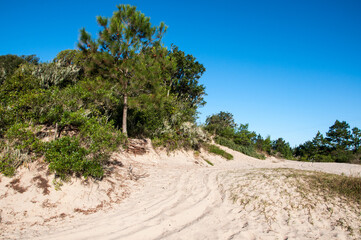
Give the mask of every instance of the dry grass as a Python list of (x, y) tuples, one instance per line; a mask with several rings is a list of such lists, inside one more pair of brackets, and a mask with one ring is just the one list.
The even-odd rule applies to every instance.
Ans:
[(243, 212), (254, 213), (263, 217), (270, 229), (274, 229), (279, 223), (280, 219), (290, 226), (301, 219), (311, 226), (317, 226), (314, 224), (325, 221), (320, 216), (329, 219), (330, 224), (329, 228), (339, 227), (347, 231), (351, 239), (361, 235), (361, 178), (358, 176), (346, 176), (319, 172), (288, 169), (259, 169), (242, 172), (229, 172), (225, 179), (232, 179), (233, 184), (228, 188), (229, 196), (230, 200), (241, 207)]
[[(14, 175), (16, 170), (20, 165), (25, 164), (32, 162), (32, 158), (30, 155), (22, 153), (21, 152), (20, 150), (13, 147), (6, 146), (2, 149), (0, 145), (0, 173), (2, 173), (6, 176), (10, 177)], [(8, 145), (12, 145), (14, 144), (10, 144)]]
[(297, 188), (301, 191), (308, 192), (315, 192), (320, 193), (326, 198), (335, 198), (336, 197), (341, 198), (349, 202), (355, 203), (361, 205), (361, 176), (349, 176), (332, 174), (320, 172), (308, 171), (297, 170), (289, 169), (275, 169), (275, 171), (282, 174), (287, 178), (291, 178), (298, 179), (298, 183), (304, 183), (302, 184), (298, 184)]

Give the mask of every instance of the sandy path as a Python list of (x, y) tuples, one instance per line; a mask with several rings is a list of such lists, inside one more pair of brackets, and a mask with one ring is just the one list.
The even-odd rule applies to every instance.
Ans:
[[(145, 158), (134, 159), (144, 166), (149, 176), (141, 180), (143, 186), (132, 193), (129, 197), (109, 211), (100, 211), (90, 215), (69, 219), (65, 222), (50, 223), (45, 226), (34, 226), (27, 229), (16, 236), (8, 235), (17, 238), (30, 239), (317, 239), (356, 239), (361, 236), (359, 232), (354, 232), (352, 236), (345, 228), (336, 224), (338, 219), (349, 218), (348, 225), (356, 225), (360, 230), (360, 216), (351, 211), (342, 210), (343, 206), (333, 206), (333, 216), (325, 216), (324, 205), (317, 206), (315, 210), (311, 209), (308, 213), (303, 209), (292, 208), (286, 209), (289, 204), (300, 204), (303, 200), (292, 202), (295, 191), (271, 171), (266, 170), (272, 168), (292, 168), (310, 170), (320, 170), (332, 173), (361, 174), (361, 166), (356, 165), (342, 164), (303, 163), (278, 159), (258, 160), (230, 150), (226, 150), (234, 154), (235, 160), (227, 162), (215, 156), (206, 154), (200, 155), (216, 165), (212, 167), (206, 164), (200, 156), (197, 160), (198, 164), (194, 164), (193, 156), (181, 154), (177, 156), (153, 156), (154, 161), (150, 162)], [(251, 200), (251, 204), (240, 203), (240, 199), (246, 199), (246, 195)], [(240, 197), (235, 201), (231, 200), (235, 190)], [(258, 176), (260, 172), (264, 173), (263, 178)], [(280, 192), (288, 193), (283, 196)]]

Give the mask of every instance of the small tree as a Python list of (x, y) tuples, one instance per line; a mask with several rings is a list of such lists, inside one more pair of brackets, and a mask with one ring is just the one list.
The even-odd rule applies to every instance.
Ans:
[(204, 105), (205, 103), (203, 96), (205, 95), (205, 87), (197, 82), (205, 71), (204, 66), (198, 62), (196, 60), (192, 55), (186, 54), (183, 51), (179, 50), (177, 46), (172, 45), (172, 49), (169, 53), (170, 58), (175, 62), (176, 68), (172, 71), (172, 75), (168, 84), (168, 94), (171, 93), (175, 94), (177, 98), (184, 102), (188, 103), (188, 107), (195, 108)]
[(249, 125), (248, 123), (246, 124), (240, 124), (240, 125), (237, 132), (236, 132), (234, 141), (237, 145), (238, 144), (245, 146), (249, 146), (253, 144), (256, 139), (256, 135), (257, 136), (255, 132), (252, 132), (248, 130)]
[(81, 31), (80, 41), (78, 45), (80, 50), (91, 58), (91, 69), (105, 72), (113, 80), (120, 82), (123, 101), (122, 132), (127, 136), (127, 121), (128, 97), (137, 92), (148, 83), (143, 80), (150, 80), (146, 77), (148, 72), (147, 64), (140, 64), (140, 61), (144, 60), (144, 54), (147, 50), (152, 49), (155, 56), (157, 51), (161, 46), (161, 40), (167, 27), (162, 23), (157, 27), (153, 27), (150, 22), (150, 18), (139, 11), (137, 11), (135, 6), (125, 5), (117, 5), (118, 9), (111, 18), (107, 18), (98, 16), (97, 21), (102, 29), (99, 33), (97, 41), (91, 39), (90, 34), (86, 32), (84, 28)]
[(267, 136), (264, 141), (263, 143), (262, 150), (268, 152), (266, 153), (271, 154), (272, 147), (272, 143), (271, 138), (270, 136)]
[(316, 154), (317, 150), (313, 142), (314, 141), (306, 141), (305, 143), (301, 144), (297, 147), (296, 146), (294, 153), (295, 151), (295, 156), (300, 157), (301, 157), (302, 160), (306, 160), (313, 159), (313, 158)]
[(272, 147), (274, 151), (279, 152), (282, 156), (283, 157), (290, 159), (292, 159), (292, 150), (288, 142), (287, 142), (282, 138), (278, 138), (277, 140), (273, 141)]
[(233, 137), (236, 126), (237, 126), (235, 122), (232, 114), (228, 112), (225, 112), (221, 111), (220, 113), (207, 117), (206, 122), (206, 130), (215, 134), (217, 134), (224, 137)]
[(328, 132), (326, 133), (327, 137), (326, 139), (334, 149), (347, 150), (350, 148), (351, 143), (350, 138), (351, 140), (351, 134), (349, 130), (350, 127), (349, 124), (344, 121), (340, 122), (341, 121), (336, 120), (334, 124), (330, 127)]

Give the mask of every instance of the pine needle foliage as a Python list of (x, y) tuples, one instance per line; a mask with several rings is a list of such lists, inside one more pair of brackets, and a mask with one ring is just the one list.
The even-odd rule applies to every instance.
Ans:
[(150, 18), (145, 16), (144, 14), (137, 10), (135, 6), (125, 5), (117, 5), (118, 10), (114, 12), (111, 18), (98, 16), (97, 21), (102, 29), (100, 32), (97, 40), (93, 40), (90, 35), (84, 28), (80, 30), (81, 35), (78, 47), (85, 55), (91, 56), (91, 60), (89, 68), (92, 72), (95, 69), (101, 73), (106, 75), (115, 82), (119, 82), (121, 86), (121, 93), (123, 97), (123, 110), (122, 131), (127, 136), (127, 122), (128, 98), (138, 94), (145, 85), (151, 84), (156, 79), (152, 78), (155, 69), (149, 70), (149, 67), (155, 67), (148, 53), (146, 52), (151, 52), (155, 57), (162, 50), (161, 45), (161, 40), (166, 30), (166, 26), (163, 22), (158, 26), (152, 26), (150, 22)]

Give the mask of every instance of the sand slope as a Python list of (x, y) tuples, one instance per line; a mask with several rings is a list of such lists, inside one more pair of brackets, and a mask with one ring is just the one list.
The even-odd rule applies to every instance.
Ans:
[[(142, 156), (120, 153), (113, 156), (114, 160), (123, 164), (114, 168), (114, 172), (109, 178), (114, 184), (98, 183), (98, 190), (90, 190), (88, 186), (78, 185), (73, 189), (65, 184), (61, 190), (42, 197), (52, 199), (54, 194), (65, 194), (64, 198), (58, 198), (57, 205), (50, 210), (37, 208), (39, 220), (20, 215), (29, 209), (15, 210), (19, 207), (12, 203), (28, 192), (13, 194), (9, 193), (16, 190), (6, 187), (10, 181), (2, 176), (0, 184), (0, 206), (2, 210), (1, 238), (40, 239), (360, 239), (361, 235), (360, 231), (361, 223), (360, 210), (347, 205), (340, 199), (334, 199), (324, 202), (315, 195), (303, 197), (285, 176), (288, 170), (271, 170), (277, 168), (287, 168), (322, 171), (332, 173), (352, 175), (361, 174), (361, 166), (357, 165), (326, 163), (304, 163), (272, 158), (265, 160), (258, 160), (227, 149), (236, 158), (230, 162), (219, 157), (202, 152), (199, 156), (195, 157), (192, 152), (179, 152), (168, 155), (164, 152), (155, 152), (148, 144), (148, 153)], [(138, 181), (129, 180), (129, 166), (131, 166), (134, 176), (142, 176)], [(76, 204), (80, 198), (86, 206), (78, 207), (84, 211), (74, 211)], [(100, 208), (88, 215), (84, 209), (93, 209)], [(10, 220), (11, 210), (16, 213), (17, 218)], [(112, 198), (105, 194), (113, 188)], [(204, 159), (213, 162), (214, 166), (208, 165)], [(85, 195), (92, 196), (92, 201), (86, 200)], [(24, 204), (29, 201), (30, 197), (23, 198)], [(98, 206), (101, 202), (108, 207)], [(35, 184), (28, 184), (30, 190)], [(66, 216), (61, 217), (62, 211)], [(50, 219), (45, 221), (40, 219)]]

